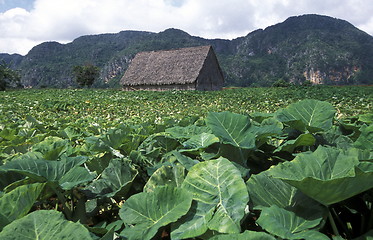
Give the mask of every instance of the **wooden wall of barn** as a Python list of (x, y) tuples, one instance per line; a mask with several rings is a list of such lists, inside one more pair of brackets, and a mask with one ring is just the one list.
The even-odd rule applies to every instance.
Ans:
[(223, 74), (219, 66), (218, 61), (215, 55), (211, 49), (210, 50), (206, 59), (199, 75), (197, 79), (197, 84), (196, 89), (199, 90), (205, 91), (216, 90), (221, 90), (224, 84), (224, 79)]

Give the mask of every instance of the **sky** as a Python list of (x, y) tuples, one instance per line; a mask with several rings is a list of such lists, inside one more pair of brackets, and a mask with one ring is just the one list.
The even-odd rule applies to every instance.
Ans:
[(26, 55), (32, 47), (46, 41), (56, 41), (62, 43), (69, 43), (79, 36), (104, 33), (114, 33), (126, 30), (131, 30), (159, 32), (169, 28), (177, 28), (187, 32), (192, 35), (208, 38), (232, 39), (243, 36), (257, 29), (267, 27), (285, 21), (288, 17), (306, 14), (320, 14), (346, 20), (367, 33), (373, 36), (373, 0), (0, 0), (0, 53), (19, 54)]

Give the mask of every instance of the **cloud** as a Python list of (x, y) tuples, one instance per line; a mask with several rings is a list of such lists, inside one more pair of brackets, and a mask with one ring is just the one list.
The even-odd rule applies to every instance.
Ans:
[(303, 1), (293, 0), (203, 0), (107, 0), (103, 1), (99, 0), (35, 0), (34, 4), (32, 9), (14, 8), (0, 14), (0, 52), (17, 53), (25, 54), (35, 45), (45, 41), (58, 41), (64, 43), (68, 42), (82, 35), (115, 32), (126, 30), (134, 30), (158, 32), (172, 27), (181, 29), (191, 34), (207, 38), (234, 38), (245, 35), (254, 30), (272, 25), (282, 21), (291, 16), (309, 13), (316, 13), (344, 19), (373, 35), (373, 6), (369, 0), (307, 0)]

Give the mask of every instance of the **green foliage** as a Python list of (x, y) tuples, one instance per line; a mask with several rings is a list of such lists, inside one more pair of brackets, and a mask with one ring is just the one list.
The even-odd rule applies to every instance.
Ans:
[(77, 83), (80, 87), (88, 86), (88, 87), (92, 86), (94, 82), (99, 76), (99, 68), (91, 64), (87, 64), (83, 66), (76, 66), (73, 68), (73, 72), (75, 76), (75, 79)]
[[(207, 93), (195, 92), (128, 92), (108, 90), (37, 90), (1, 92), (0, 122), (0, 239), (63, 239), (160, 239), (168, 237), (172, 239), (327, 239), (332, 237), (342, 239), (367, 238), (372, 228), (372, 142), (371, 89), (367, 87), (332, 88), (316, 86), (312, 88), (260, 89), (238, 89)], [(329, 99), (331, 103), (313, 99), (298, 100), (310, 96), (317, 96), (322, 100)]]
[(69, 221), (65, 220), (62, 214), (56, 211), (50, 210), (52, 211), (41, 210), (32, 213), (23, 218), (17, 220), (6, 226), (2, 232), (0, 232), (0, 239), (12, 239), (16, 240), (31, 239), (64, 239), (79, 240), (84, 239), (89, 240), (93, 240), (89, 232), (83, 225)]
[(118, 88), (120, 79), (129, 65), (130, 61), (138, 52), (170, 49), (204, 45), (212, 45), (216, 52), (223, 71), (226, 77), (226, 86), (246, 87), (251, 86), (262, 86), (271, 87), (279, 78), (300, 85), (306, 81), (305, 75), (319, 72), (323, 83), (333, 85), (362, 84), (372, 84), (373, 74), (373, 38), (345, 21), (325, 16), (310, 15), (292, 17), (283, 22), (262, 30), (255, 31), (244, 37), (238, 38), (231, 41), (218, 39), (210, 40), (192, 36), (180, 30), (170, 29), (157, 33), (126, 31), (115, 34), (105, 34), (79, 37), (71, 43), (65, 45), (54, 42), (43, 43), (32, 49), (26, 57), (19, 60), (20, 56), (6, 56), (6, 58), (13, 58), (14, 68), (21, 70), (22, 82), (25, 86), (42, 87), (59, 87), (74, 86), (72, 68), (85, 62), (89, 62), (100, 68), (100, 81), (96, 81), (92, 86), (101, 88), (106, 87)]
[(4, 63), (0, 63), (0, 91), (4, 91), (7, 87), (18, 87), (20, 84), (20, 78), (19, 74), (15, 71), (11, 69)]
[(291, 84), (283, 79), (279, 79), (273, 83), (272, 86), (273, 87), (290, 87), (291, 85)]
[(302, 85), (302, 86), (307, 87), (314, 85), (313, 84), (311, 81), (307, 80), (303, 82)]

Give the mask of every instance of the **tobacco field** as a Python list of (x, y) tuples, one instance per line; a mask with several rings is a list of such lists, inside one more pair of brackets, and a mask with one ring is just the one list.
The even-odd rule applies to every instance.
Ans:
[(0, 239), (56, 239), (103, 240), (126, 239), (132, 240), (169, 239), (243, 240), (260, 239), (307, 239), (312, 240), (373, 239), (373, 86), (323, 87), (310, 87), (229, 89), (216, 92), (177, 91), (159, 92), (80, 89), (56, 89), (24, 90), (0, 92)]

